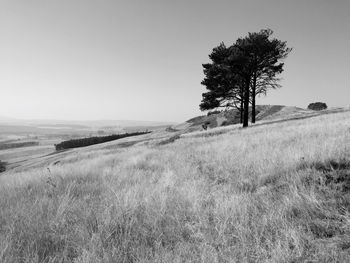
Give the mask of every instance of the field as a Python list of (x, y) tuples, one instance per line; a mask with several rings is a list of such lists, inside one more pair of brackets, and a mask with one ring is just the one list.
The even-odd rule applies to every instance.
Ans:
[[(93, 121), (89, 122), (57, 121), (19, 121), (1, 122), (0, 118), (0, 161), (5, 161), (7, 164), (7, 169), (19, 168), (31, 166), (36, 163), (41, 163), (42, 160), (55, 153), (55, 145), (67, 140), (78, 139), (95, 136), (100, 137), (116, 134), (132, 133), (149, 130), (149, 131), (162, 129), (169, 125), (154, 122), (130, 121)], [(121, 126), (125, 124), (133, 126)]]
[(300, 115), (290, 114), (288, 121), (280, 114), (277, 119), (269, 118), (243, 130), (237, 125), (183, 134), (175, 129), (171, 132), (161, 131), (141, 136), (136, 139), (127, 138), (122, 140), (41, 157), (35, 162), (5, 172), (0, 177), (0, 262), (179, 262), (350, 262), (350, 110), (323, 112), (328, 114)]

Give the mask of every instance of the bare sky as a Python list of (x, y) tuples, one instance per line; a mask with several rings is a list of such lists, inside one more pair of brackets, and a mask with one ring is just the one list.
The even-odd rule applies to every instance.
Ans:
[(331, 106), (350, 106), (350, 87), (348, 79), (350, 72), (350, 0), (244, 0), (240, 1), (208, 0), (113, 0), (0, 0), (0, 115), (18, 118), (41, 118), (78, 120), (101, 119), (127, 119), (181, 122), (200, 113), (198, 106), (205, 88), (200, 83), (203, 77), (201, 64), (208, 62), (208, 53), (223, 40), (229, 46), (239, 37), (264, 28), (271, 28), (275, 32), (274, 36), (287, 42), (294, 49), (286, 61), (281, 89), (269, 92), (266, 98), (258, 98), (258, 104), (276, 104), (306, 107), (310, 102), (322, 101)]

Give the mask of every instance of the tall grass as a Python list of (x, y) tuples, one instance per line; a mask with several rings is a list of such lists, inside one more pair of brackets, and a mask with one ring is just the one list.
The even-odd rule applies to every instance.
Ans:
[(164, 145), (157, 143), (133, 147), (128, 149), (89, 151), (67, 157), (59, 165), (17, 173), (7, 173), (0, 178), (0, 262), (215, 262), (350, 262), (350, 196), (348, 191), (350, 159), (350, 113), (346, 112), (302, 120), (253, 127), (244, 130), (235, 128), (190, 135)]

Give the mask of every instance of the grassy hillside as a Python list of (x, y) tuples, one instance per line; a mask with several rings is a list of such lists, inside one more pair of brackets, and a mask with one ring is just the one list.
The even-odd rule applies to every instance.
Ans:
[(253, 127), (242, 129), (237, 125), (179, 136), (175, 139), (146, 141), (128, 148), (89, 148), (64, 155), (59, 164), (20, 172), (7, 172), (0, 177), (0, 262), (226, 262), (350, 262), (350, 111), (304, 119), (266, 123), (258, 123)]
[[(172, 127), (172, 130), (177, 131), (193, 132), (194, 131), (203, 130), (202, 125), (205, 124), (210, 128), (214, 128), (224, 126), (236, 124), (240, 123), (240, 112), (236, 109), (231, 109), (231, 110), (214, 113), (214, 112), (209, 115), (204, 115), (195, 117), (188, 120), (182, 124), (178, 124)], [(277, 105), (256, 105), (256, 120), (275, 119), (282, 116), (282, 118), (287, 118), (287, 115), (298, 114), (304, 116), (308, 114), (317, 114), (317, 112), (310, 110), (304, 110), (300, 108)], [(249, 116), (251, 113), (251, 107), (249, 110)]]

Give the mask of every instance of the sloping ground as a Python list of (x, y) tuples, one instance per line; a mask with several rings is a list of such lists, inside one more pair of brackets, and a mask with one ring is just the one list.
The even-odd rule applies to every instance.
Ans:
[[(149, 134), (132, 137), (125, 138), (114, 141), (98, 144), (80, 148), (64, 150), (65, 151), (55, 151), (53, 145), (52, 147), (48, 147), (44, 155), (42, 154), (43, 150), (36, 154), (34, 153), (28, 157), (28, 153), (23, 155), (16, 153), (19, 157), (17, 159), (13, 158), (11, 160), (7, 165), (7, 172), (18, 172), (40, 167), (45, 167), (50, 169), (53, 166), (66, 163), (67, 159), (70, 160), (71, 157), (88, 154), (90, 152), (95, 152), (105, 150), (111, 151), (112, 152), (121, 149), (130, 147), (139, 144), (148, 143), (146, 142), (153, 141), (158, 142), (158, 141), (169, 138), (169, 133), (162, 131), (156, 131)], [(7, 157), (10, 156), (7, 154), (3, 154)]]
[(276, 106), (280, 108), (274, 112), (273, 112), (276, 107), (275, 106), (270, 109), (273, 110), (269, 113), (268, 111), (260, 120), (267, 120), (289, 118), (306, 116), (311, 115), (318, 115), (328, 111), (317, 111), (309, 110), (291, 106)]
[[(127, 148), (120, 148), (113, 144), (86, 148), (81, 151), (67, 154), (62, 162), (52, 165), (49, 172), (46, 167), (37, 168), (22, 172), (10, 171), (0, 177), (0, 261), (5, 263), (14, 262), (133, 262), (137, 263), (156, 262), (303, 262), (350, 262), (350, 153), (350, 111), (336, 112), (329, 113), (310, 118), (280, 122), (270, 121), (245, 130), (230, 126), (213, 129), (195, 137), (188, 134), (165, 144), (160, 144), (156, 137), (144, 137), (153, 140), (137, 143)], [(220, 129), (225, 132), (216, 134)]]
[(278, 105), (274, 105), (272, 106), (268, 106), (263, 110), (262, 110), (257, 114), (256, 119), (257, 120), (262, 120), (267, 118), (273, 115), (282, 110), (285, 106)]
[[(235, 109), (207, 116), (206, 115), (195, 117), (185, 122), (185, 123), (173, 126), (172, 127), (174, 131), (179, 131), (192, 132), (196, 131), (203, 130), (202, 125), (206, 124), (209, 128), (213, 128), (235, 124), (240, 123), (240, 112)], [(282, 110), (286, 106), (272, 105), (257, 105), (256, 110), (256, 114), (257, 120), (262, 120), (267, 118), (273, 115)]]
[[(318, 111), (309, 110), (291, 106), (275, 105), (257, 105), (256, 112), (256, 117), (257, 123), (262, 122), (282, 121), (287, 120), (299, 119), (312, 117), (327, 114), (346, 111), (350, 108), (331, 108), (326, 110)], [(205, 115), (196, 117), (189, 120), (184, 123), (177, 125), (171, 127), (173, 132), (179, 132), (186, 133), (199, 131), (203, 131), (203, 125), (206, 124), (209, 129), (217, 128), (218, 127), (236, 124), (240, 123), (240, 115), (237, 110), (233, 109), (228, 111), (215, 114), (208, 116)], [(249, 113), (251, 115), (251, 108)]]
[[(240, 124), (227, 126), (227, 124), (239, 122), (239, 113), (234, 110), (228, 112), (207, 116), (202, 116), (196, 117), (184, 123), (161, 130), (155, 131), (150, 134), (136, 138), (123, 139), (113, 142), (90, 146), (79, 149), (74, 149), (62, 152), (55, 152), (53, 146), (49, 145), (37, 147), (28, 147), (25, 149), (12, 150), (10, 154), (5, 151), (1, 151), (0, 156), (0, 160), (7, 161), (7, 172), (12, 170), (17, 171), (23, 171), (37, 167), (50, 167), (55, 163), (64, 163), (65, 158), (74, 155), (86, 152), (102, 150), (108, 149), (112, 150), (121, 149), (141, 144), (153, 144), (160, 145), (172, 143), (182, 137), (195, 137), (208, 137), (223, 134), (241, 128)], [(258, 105), (257, 110), (257, 123), (250, 126), (268, 125), (272, 123), (314, 117), (320, 115), (335, 113), (350, 110), (346, 108), (335, 108), (319, 112), (305, 110), (295, 107), (291, 107), (275, 105)], [(210, 122), (208, 131), (203, 131), (202, 124)]]

